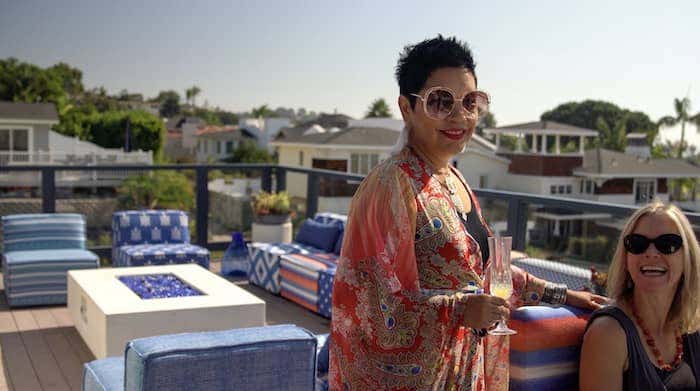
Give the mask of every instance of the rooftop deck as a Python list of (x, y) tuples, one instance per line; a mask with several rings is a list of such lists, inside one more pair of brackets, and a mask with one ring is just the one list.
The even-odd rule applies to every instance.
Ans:
[[(47, 390), (81, 390), (82, 365), (95, 359), (78, 333), (65, 306), (53, 306), (10, 309), (6, 303), (3, 284), (0, 277), (0, 350), (2, 357), (0, 364), (0, 391), (9, 390), (24, 391)], [(305, 328), (315, 333), (329, 333), (330, 321), (282, 298), (250, 284), (245, 278), (229, 279), (266, 302), (266, 322), (271, 325), (275, 324), (292, 323)], [(212, 262), (211, 269), (215, 274), (220, 271), (220, 262)]]

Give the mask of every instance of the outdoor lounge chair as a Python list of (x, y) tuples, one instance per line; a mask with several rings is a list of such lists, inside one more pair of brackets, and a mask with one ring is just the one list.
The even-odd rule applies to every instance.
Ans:
[(5, 295), (10, 306), (25, 306), (59, 304), (67, 303), (67, 270), (99, 268), (99, 259), (97, 255), (85, 249), (86, 238), (85, 217), (79, 214), (19, 214), (2, 216), (3, 238), (2, 266)]
[(187, 213), (177, 210), (143, 210), (139, 211), (120, 211), (113, 214), (112, 223), (112, 265), (117, 267), (193, 263), (197, 263), (205, 268), (209, 269), (210, 255), (208, 250), (190, 243), (189, 221)]
[[(287, 390), (312, 391), (317, 385), (317, 352), (323, 348), (327, 336), (316, 337), (305, 329), (292, 325), (278, 325), (211, 332), (190, 333), (159, 336), (137, 339), (128, 343), (123, 357), (111, 357), (84, 364), (82, 391), (131, 390), (149, 391), (154, 390), (185, 391), (196, 390), (207, 391), (230, 390)], [(325, 361), (318, 362), (318, 367), (327, 368), (327, 347), (325, 348)], [(324, 373), (318, 381), (323, 385)]]

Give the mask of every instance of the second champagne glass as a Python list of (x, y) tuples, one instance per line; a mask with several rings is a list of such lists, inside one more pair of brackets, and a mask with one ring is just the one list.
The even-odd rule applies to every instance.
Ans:
[[(512, 237), (496, 237), (488, 237), (488, 242), (491, 258), (491, 262), (489, 271), (490, 283), (490, 294), (507, 300), (512, 294), (512, 279), (510, 263), (510, 257), (512, 241)], [(492, 335), (510, 335), (518, 333), (507, 326), (505, 318), (502, 318), (496, 327), (488, 332)]]

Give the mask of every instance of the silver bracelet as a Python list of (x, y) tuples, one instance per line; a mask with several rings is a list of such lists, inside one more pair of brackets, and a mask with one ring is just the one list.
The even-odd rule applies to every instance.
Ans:
[(561, 284), (547, 283), (545, 286), (541, 301), (547, 303), (554, 305), (561, 305), (566, 302), (567, 294), (567, 287), (565, 284)]

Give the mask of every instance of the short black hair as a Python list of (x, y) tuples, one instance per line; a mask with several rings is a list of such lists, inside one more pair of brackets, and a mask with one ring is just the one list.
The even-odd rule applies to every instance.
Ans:
[(448, 67), (463, 67), (470, 71), (476, 80), (475, 63), (469, 46), (455, 37), (446, 38), (439, 34), (436, 38), (427, 39), (414, 45), (405, 46), (396, 65), (395, 74), (401, 94), (408, 98), (413, 109), (415, 105), (416, 97), (409, 95), (421, 91), (432, 72), (438, 69)]

